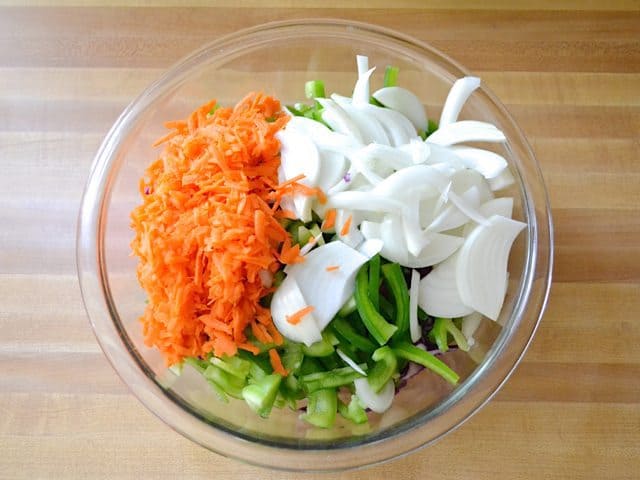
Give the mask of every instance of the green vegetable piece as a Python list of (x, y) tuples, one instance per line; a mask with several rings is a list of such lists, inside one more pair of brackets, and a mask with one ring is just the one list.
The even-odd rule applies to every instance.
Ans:
[(256, 383), (248, 385), (242, 389), (242, 396), (252, 410), (262, 417), (267, 418), (271, 411), (277, 396), (282, 378), (279, 374), (271, 374), (266, 376)]
[(333, 426), (336, 417), (338, 400), (336, 390), (331, 388), (314, 391), (308, 395), (307, 413), (300, 415), (301, 419), (314, 426), (321, 428), (329, 428)]
[[(300, 381), (304, 390), (309, 393), (328, 388), (335, 388), (349, 384), (358, 378), (363, 376), (350, 367), (342, 367), (327, 371), (321, 371), (305, 375), (300, 378)], [(360, 366), (364, 369), (366, 369), (366, 363)]]
[(384, 295), (381, 295), (379, 299), (380, 303), (380, 311), (385, 318), (391, 319), (395, 319), (396, 315), (396, 309), (393, 303), (388, 300)]
[(348, 405), (339, 400), (338, 407), (338, 413), (346, 419), (351, 421), (356, 424), (363, 424), (368, 422), (368, 418), (365, 410), (362, 404), (359, 399), (356, 395), (352, 395), (350, 401)]
[(343, 336), (350, 345), (358, 349), (368, 353), (373, 353), (377, 346), (368, 338), (357, 333), (348, 320), (338, 317), (337, 317), (332, 320), (331, 325), (336, 331), (338, 333)]
[(209, 365), (209, 363), (205, 360), (201, 359), (197, 357), (189, 357), (185, 358), (184, 363), (190, 365), (198, 371), (198, 372), (202, 374), (206, 370)]
[(338, 344), (338, 339), (329, 331), (325, 330), (322, 334), (322, 340), (316, 342), (310, 346), (302, 345), (302, 352), (306, 355), (313, 357), (327, 357), (335, 352), (334, 346)]
[(337, 315), (340, 317), (346, 317), (353, 313), (357, 308), (355, 300), (355, 297), (352, 295), (343, 306), (342, 306)]
[(372, 359), (376, 362), (367, 375), (367, 380), (372, 389), (378, 394), (387, 383), (398, 371), (398, 364), (396, 356), (389, 346), (383, 346), (375, 351), (372, 356)]
[(233, 357), (226, 356), (223, 358), (213, 357), (209, 360), (213, 365), (244, 381), (249, 373), (251, 362), (236, 355), (232, 356)]
[(306, 226), (302, 225), (298, 227), (297, 232), (297, 243), (301, 246), (303, 246), (307, 244), (312, 236), (312, 235), (310, 231)]
[(235, 398), (243, 398), (242, 390), (246, 383), (244, 380), (234, 376), (214, 365), (209, 365), (202, 375), (208, 380), (214, 383), (219, 387), (227, 394)]
[(273, 279), (273, 286), (276, 287), (280, 286), (286, 277), (286, 275), (283, 270), (279, 270), (274, 274)]
[(288, 342), (285, 345), (281, 358), (283, 365), (286, 370), (291, 373), (296, 373), (300, 370), (302, 363), (304, 359), (304, 355), (302, 349), (302, 345), (298, 343)]
[(207, 382), (211, 387), (216, 394), (217, 397), (221, 402), (225, 403), (229, 403), (229, 399), (228, 396), (223, 389), (214, 382), (210, 380), (207, 380)]
[(371, 302), (368, 295), (369, 291), (368, 286), (368, 266), (366, 263), (358, 272), (356, 279), (355, 299), (358, 312), (364, 324), (369, 332), (380, 345), (384, 345), (397, 330), (396, 326), (388, 323)]
[(389, 263), (384, 265), (381, 269), (387, 285), (390, 289), (395, 301), (395, 323), (397, 330), (394, 336), (399, 338), (409, 331), (409, 293), (405, 278), (400, 265), (396, 263)]
[(395, 66), (387, 66), (385, 70), (383, 85), (385, 87), (392, 87), (397, 85), (397, 81), (399, 70), (399, 68)]
[(320, 226), (316, 223), (314, 223), (309, 229), (310, 232), (313, 237), (317, 239), (317, 244), (320, 245), (324, 245), (325, 243)]
[(308, 99), (321, 98), (325, 98), (325, 90), (324, 83), (319, 80), (313, 80), (305, 82), (305, 95)]
[(430, 338), (438, 347), (442, 352), (446, 352), (449, 347), (449, 334), (461, 350), (468, 351), (469, 347), (466, 337), (464, 335), (451, 319), (445, 318), (436, 318), (432, 329), (429, 333)]
[(392, 349), (396, 356), (413, 362), (421, 365), (431, 370), (442, 377), (451, 384), (456, 385), (459, 380), (459, 375), (442, 361), (433, 355), (421, 349), (406, 341), (402, 341), (395, 344)]
[(369, 297), (375, 309), (379, 310), (380, 306), (379, 303), (380, 291), (380, 273), (381, 265), (380, 256), (377, 254), (369, 260)]
[(323, 371), (323, 368), (319, 361), (312, 357), (305, 356), (299, 370), (299, 376), (304, 376), (309, 374)]
[(339, 358), (335, 352), (332, 354), (327, 356), (321, 357), (317, 357), (322, 366), (324, 370), (332, 370), (338, 368), (341, 364)]

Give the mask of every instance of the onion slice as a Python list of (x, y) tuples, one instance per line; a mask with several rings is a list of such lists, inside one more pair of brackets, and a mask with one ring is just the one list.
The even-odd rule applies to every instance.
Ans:
[(341, 350), (337, 347), (336, 352), (341, 359), (350, 367), (357, 372), (366, 377), (367, 373), (353, 360)]
[(364, 406), (377, 413), (384, 413), (391, 406), (395, 393), (395, 386), (393, 380), (389, 380), (378, 393), (375, 393), (369, 384), (367, 378), (359, 378), (354, 380), (355, 387), (357, 396)]
[(467, 121), (460, 121), (442, 126), (435, 132), (428, 137), (426, 141), (428, 143), (444, 146), (473, 141), (496, 142), (505, 142), (506, 138), (503, 132), (490, 123), (466, 120)]
[(411, 121), (416, 130), (423, 130), (427, 128), (428, 120), (422, 103), (418, 97), (412, 92), (404, 88), (395, 86), (385, 87), (374, 92), (372, 96), (379, 102), (386, 107), (399, 112)]
[(321, 330), (319, 327), (313, 312), (307, 314), (295, 325), (288, 322), (286, 317), (314, 303), (307, 303), (307, 302), (294, 276), (288, 275), (274, 293), (271, 304), (271, 313), (275, 326), (282, 335), (288, 339), (297, 342), (303, 343), (308, 346), (314, 343), (322, 340)]
[(439, 124), (440, 128), (456, 121), (462, 108), (474, 90), (475, 90), (480, 86), (481, 80), (477, 77), (468, 76), (457, 80), (452, 87), (445, 101), (441, 115)]
[(479, 225), (469, 234), (460, 250), (457, 266), (457, 284), (460, 297), (463, 303), (493, 320), (497, 320), (504, 301), (507, 278), (507, 268), (509, 253), (512, 245), (519, 233), (525, 228), (527, 224), (497, 215), (492, 215), (484, 225)]
[(428, 314), (437, 317), (450, 318), (454, 318), (463, 316), (472, 313), (474, 310), (463, 303), (458, 291), (457, 282), (457, 268), (458, 254), (456, 253), (441, 263), (435, 266), (420, 282), (419, 306)]
[(412, 270), (409, 292), (409, 296), (410, 300), (409, 305), (409, 321), (411, 341), (414, 343), (418, 341), (421, 337), (421, 331), (418, 319), (419, 288), (420, 286), (420, 273), (416, 270)]

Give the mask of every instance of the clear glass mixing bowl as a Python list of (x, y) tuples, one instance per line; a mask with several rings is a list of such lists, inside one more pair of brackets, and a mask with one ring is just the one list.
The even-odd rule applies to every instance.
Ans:
[[(431, 118), (438, 118), (445, 96), (456, 78), (469, 74), (464, 68), (430, 46), (396, 32), (364, 24), (332, 20), (307, 20), (273, 23), (243, 31), (212, 42), (175, 65), (131, 103), (110, 130), (95, 158), (82, 202), (77, 237), (77, 264), (83, 298), (97, 339), (118, 374), (148, 409), (177, 431), (213, 451), (251, 463), (281, 469), (313, 471), (353, 468), (392, 459), (433, 442), (463, 423), (495, 394), (516, 366), (530, 342), (543, 311), (550, 286), (553, 247), (551, 217), (543, 180), (526, 138), (497, 98), (484, 87), (474, 92), (460, 116), (490, 122), (503, 130), (509, 142), (496, 150), (508, 160), (516, 181), (509, 193), (517, 199), (514, 216), (528, 224), (510, 253), (510, 278), (506, 301), (499, 322), (483, 321), (471, 353), (449, 352), (445, 360), (461, 374), (461, 383), (454, 389), (426, 370), (412, 379), (396, 398), (391, 409), (382, 415), (371, 414), (369, 429), (340, 423), (332, 430), (317, 430), (300, 421), (296, 412), (276, 409), (267, 421), (258, 417), (241, 401), (219, 402), (207, 384), (197, 375), (174, 376), (166, 368), (158, 352), (144, 346), (138, 319), (144, 308), (146, 296), (138, 284), (135, 273), (136, 261), (130, 254), (129, 212), (139, 202), (138, 183), (147, 164), (158, 154), (150, 145), (164, 133), (163, 121), (183, 118), (197, 106), (214, 97), (222, 104), (233, 104), (251, 90), (262, 90), (279, 98), (285, 104), (303, 99), (305, 80), (323, 79), (329, 91), (349, 95), (356, 77), (355, 54), (369, 55), (370, 65), (400, 67), (400, 84), (419, 94)], [(380, 84), (380, 72), (372, 86)]]

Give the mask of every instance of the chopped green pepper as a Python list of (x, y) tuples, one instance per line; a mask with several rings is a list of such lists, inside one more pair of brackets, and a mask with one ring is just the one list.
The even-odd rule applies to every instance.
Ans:
[(376, 363), (374, 365), (368, 373), (367, 380), (374, 392), (378, 393), (397, 372), (397, 367), (398, 363), (395, 355), (389, 346), (384, 346), (379, 348), (373, 353), (372, 358)]
[(456, 385), (459, 380), (459, 375), (442, 361), (431, 354), (405, 341), (395, 343), (392, 350), (397, 356), (421, 365), (431, 370), (442, 377), (450, 383)]
[(381, 345), (386, 344), (389, 339), (397, 330), (396, 326), (388, 323), (371, 302), (369, 297), (368, 278), (368, 267), (366, 263), (358, 272), (356, 279), (355, 299), (359, 315), (367, 329), (376, 341)]
[(328, 428), (332, 427), (335, 421), (337, 410), (337, 394), (335, 389), (330, 388), (314, 391), (308, 395), (307, 413), (300, 415), (301, 419), (317, 427), (324, 428)]
[(242, 396), (252, 410), (262, 417), (267, 418), (270, 413), (278, 394), (279, 388), (282, 378), (279, 374), (271, 374), (266, 376), (256, 383), (248, 385), (242, 389)]
[[(320, 371), (302, 376), (300, 381), (304, 390), (309, 393), (322, 389), (339, 387), (350, 383), (357, 378), (364, 377), (350, 367), (342, 367), (327, 371)], [(366, 365), (361, 365), (361, 367), (366, 368)]]
[(397, 330), (394, 335), (397, 339), (409, 331), (409, 293), (406, 282), (401, 266), (396, 263), (389, 263), (382, 266), (381, 270), (387, 284), (391, 291), (394, 298), (396, 310), (395, 323)]
[(338, 405), (338, 411), (340, 415), (356, 424), (362, 424), (367, 422), (368, 418), (365, 410), (362, 404), (359, 399), (356, 395), (352, 395), (350, 401), (348, 405), (339, 400)]

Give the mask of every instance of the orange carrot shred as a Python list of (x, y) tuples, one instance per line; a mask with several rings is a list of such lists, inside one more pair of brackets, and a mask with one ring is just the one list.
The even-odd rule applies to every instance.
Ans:
[(275, 373), (284, 376), (288, 376), (288, 371), (284, 367), (282, 363), (281, 358), (279, 354), (276, 349), (270, 349), (269, 352), (270, 362), (273, 368)]
[(330, 265), (332, 266), (327, 266), (325, 270), (329, 272), (336, 271), (340, 269), (339, 265)]
[(301, 179), (292, 179), (286, 187), (279, 186), (280, 146), (276, 134), (288, 121), (279, 101), (262, 93), (250, 93), (233, 108), (217, 107), (214, 100), (199, 107), (184, 120), (166, 122), (169, 133), (157, 141), (163, 148), (157, 159), (149, 165), (140, 184), (142, 203), (131, 212), (131, 226), (136, 234), (130, 246), (139, 260), (137, 274), (140, 283), (147, 293), (149, 302), (141, 318), (145, 344), (158, 348), (170, 366), (188, 356), (235, 355), (239, 348), (257, 354), (260, 350), (247, 339), (248, 330), (259, 342), (281, 344), (282, 338), (274, 325), (269, 310), (260, 305), (261, 299), (273, 290), (262, 285), (261, 270), (275, 272), (282, 267), (281, 263), (294, 263), (304, 260), (277, 219), (289, 214), (280, 208), (277, 198)]
[(344, 223), (340, 231), (340, 235), (345, 236), (349, 233), (351, 226), (352, 221), (352, 217), (350, 214), (349, 216)]
[(334, 209), (329, 209), (326, 214), (325, 218), (322, 224), (321, 229), (324, 231), (332, 229), (335, 225), (336, 215), (336, 210)]
[(314, 306), (307, 306), (297, 311), (291, 315), (287, 315), (286, 318), (287, 322), (293, 325), (298, 324), (303, 318), (314, 310)]

